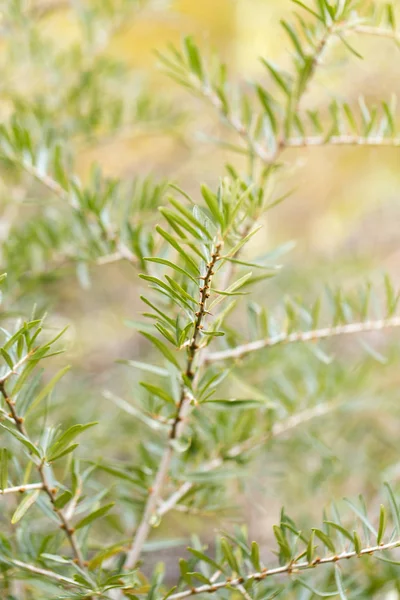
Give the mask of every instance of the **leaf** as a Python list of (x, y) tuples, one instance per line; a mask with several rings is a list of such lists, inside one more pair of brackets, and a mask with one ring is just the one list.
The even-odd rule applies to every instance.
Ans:
[(252, 541), (251, 546), (251, 561), (253, 565), (257, 571), (261, 571), (262, 567), (261, 566), (259, 548), (258, 544), (254, 541)]
[(25, 514), (34, 503), (35, 503), (39, 496), (41, 491), (42, 490), (38, 489), (32, 492), (25, 495), (25, 496), (15, 511), (11, 519), (11, 523), (14, 524), (18, 522)]
[(187, 271), (182, 268), (176, 264), (168, 260), (160, 258), (152, 257), (144, 257), (143, 260), (150, 262), (161, 264), (169, 267), (180, 273), (186, 277), (190, 278), (197, 286), (199, 282)]
[(95, 520), (102, 517), (108, 513), (110, 509), (115, 505), (114, 501), (94, 511), (90, 514), (85, 517), (81, 520), (75, 525), (75, 529), (77, 530), (87, 526)]
[(61, 378), (70, 370), (71, 366), (66, 366), (59, 371), (47, 384), (40, 392), (29, 407), (26, 414), (27, 414), (32, 410), (39, 405), (39, 403), (43, 400), (50, 394), (54, 387)]
[(332, 541), (327, 534), (320, 530), (316, 528), (311, 529), (315, 534), (332, 553), (336, 553), (335, 547)]
[(320, 15), (319, 15), (314, 11), (299, 0), (290, 0), (294, 3), (298, 5), (305, 10), (315, 17), (319, 20), (323, 22), (323, 20)]
[(56, 498), (53, 504), (57, 509), (61, 509), (71, 500), (72, 496), (72, 495), (71, 491), (67, 490), (66, 490)]
[(195, 274), (199, 274), (199, 269), (196, 263), (192, 257), (186, 253), (183, 249), (173, 237), (161, 227), (157, 225), (155, 228), (158, 233), (173, 247), (192, 268)]
[(74, 438), (82, 433), (86, 430), (98, 424), (98, 422), (92, 422), (85, 424), (76, 424), (72, 426), (68, 429), (56, 439), (49, 449), (47, 457), (49, 461), (55, 460), (55, 457), (67, 447)]
[(349, 499), (345, 498), (344, 497), (344, 501), (349, 505), (352, 510), (372, 534), (377, 537), (377, 533), (376, 531), (367, 518), (360, 509), (353, 504)]
[(145, 337), (163, 354), (167, 361), (174, 365), (180, 371), (180, 366), (178, 361), (174, 355), (164, 343), (160, 340), (154, 336), (144, 331), (139, 332)]
[(51, 459), (47, 459), (51, 462), (53, 462), (74, 451), (79, 445), (78, 443), (74, 443), (66, 448), (52, 455)]
[(170, 375), (167, 369), (161, 368), (154, 365), (137, 361), (125, 359), (120, 359), (116, 361), (118, 364), (122, 364), (136, 368), (140, 370), (146, 371), (161, 377), (169, 377)]
[(335, 567), (335, 579), (339, 595), (341, 600), (348, 600), (343, 584), (342, 576), (340, 568), (340, 566), (336, 564)]
[(313, 560), (315, 547), (314, 544), (314, 531), (311, 531), (311, 533), (307, 546), (306, 554), (307, 560), (308, 563), (311, 564)]
[(353, 542), (355, 551), (359, 556), (362, 549), (362, 545), (361, 540), (357, 532), (358, 531), (353, 531)]
[(240, 569), (237, 561), (232, 550), (231, 546), (225, 538), (221, 538), (221, 549), (224, 556), (226, 560), (233, 572), (240, 573)]
[(233, 295), (239, 289), (252, 277), (252, 273), (250, 272), (240, 278), (235, 282), (229, 286), (226, 290), (221, 291), (217, 290), (212, 290), (216, 293), (221, 295), (217, 298), (210, 304), (208, 309), (210, 310), (224, 299), (220, 296), (228, 296)]
[(175, 405), (175, 401), (174, 400), (165, 390), (157, 386), (144, 382), (140, 382), (140, 385), (144, 388), (151, 394), (160, 398), (166, 402)]
[(377, 545), (381, 545), (383, 537), (385, 533), (387, 521), (386, 511), (384, 506), (382, 504), (380, 507), (380, 514), (378, 531), (377, 540)]
[(0, 490), (4, 490), (8, 485), (8, 471), (9, 451), (5, 448), (1, 448), (0, 451)]
[(223, 218), (216, 195), (203, 183), (201, 186), (201, 193), (210, 211), (216, 222), (223, 226), (224, 223)]
[(4, 348), (0, 348), (0, 352), (8, 366), (12, 371), (14, 366), (13, 362), (10, 356)]
[(388, 482), (384, 482), (384, 485), (387, 491), (393, 519), (395, 527), (396, 535), (398, 538), (400, 535), (400, 513), (398, 505), (395, 497), (391, 487)]
[(183, 44), (189, 63), (191, 70), (196, 74), (199, 79), (203, 80), (203, 69), (200, 55), (198, 49), (193, 40), (191, 36), (186, 36), (183, 41)]
[(251, 399), (234, 399), (230, 400), (226, 399), (212, 399), (204, 402), (201, 404), (211, 404), (215, 409), (219, 410), (242, 409), (253, 409), (269, 407), (270, 408), (274, 406), (273, 402), (269, 403), (263, 400)]
[(197, 550), (191, 547), (188, 547), (187, 550), (202, 562), (205, 562), (215, 569), (217, 571), (223, 571), (223, 569), (221, 565), (220, 565), (208, 556)]
[(353, 542), (354, 540), (353, 535), (342, 526), (335, 522), (331, 521), (324, 521), (325, 525), (326, 524), (330, 527), (337, 530), (338, 531), (350, 541)]
[(279, 546), (280, 553), (285, 561), (290, 561), (292, 558), (292, 552), (288, 542), (280, 526), (273, 526), (273, 532)]
[(273, 79), (278, 86), (285, 94), (285, 95), (290, 96), (291, 91), (288, 83), (277, 67), (270, 62), (263, 58), (260, 59), (266, 68), (267, 68)]
[(22, 434), (17, 431), (10, 428), (2, 423), (0, 423), (0, 427), (1, 427), (7, 431), (14, 437), (24, 445), (31, 453), (36, 455), (39, 458), (41, 458), (41, 455), (37, 447), (28, 439)]

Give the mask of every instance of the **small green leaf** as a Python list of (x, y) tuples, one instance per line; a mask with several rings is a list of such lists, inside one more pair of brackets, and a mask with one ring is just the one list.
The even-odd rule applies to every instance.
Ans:
[(221, 549), (226, 560), (233, 572), (240, 573), (240, 569), (237, 561), (235, 557), (231, 546), (225, 538), (221, 538)]
[(140, 333), (145, 337), (163, 354), (165, 358), (179, 370), (180, 366), (178, 361), (174, 355), (164, 343), (160, 340), (154, 336), (146, 332), (142, 331)]
[(223, 569), (221, 565), (220, 565), (208, 556), (197, 550), (191, 547), (188, 547), (187, 550), (197, 558), (201, 561), (206, 563), (210, 565), (211, 567), (217, 571), (223, 571)]
[(25, 514), (34, 503), (35, 503), (39, 496), (41, 491), (40, 489), (39, 489), (27, 494), (26, 494), (21, 502), (15, 511), (12, 517), (11, 522), (13, 524), (17, 523)]
[(330, 527), (338, 531), (350, 541), (353, 542), (353, 535), (342, 526), (335, 522), (331, 521), (324, 521), (324, 523), (328, 525)]
[(53, 505), (58, 509), (61, 509), (70, 501), (72, 497), (72, 493), (68, 490), (65, 491), (56, 498)]
[(140, 382), (140, 385), (144, 388), (151, 394), (160, 398), (166, 402), (167, 403), (175, 405), (175, 402), (173, 398), (163, 389), (157, 386), (144, 382)]
[(253, 565), (257, 570), (257, 571), (261, 571), (261, 566), (259, 548), (258, 544), (254, 541), (252, 541), (251, 546), (251, 561)]
[(311, 564), (313, 560), (315, 547), (314, 544), (314, 531), (311, 531), (311, 533), (307, 546), (306, 554), (307, 560), (308, 563)]
[(167, 369), (162, 368), (151, 364), (132, 360), (124, 359), (120, 359), (115, 362), (136, 368), (140, 370), (146, 371), (161, 377), (169, 377), (170, 375)]
[(263, 400), (251, 399), (234, 399), (230, 400), (226, 399), (212, 399), (206, 401), (202, 403), (203, 405), (207, 404), (218, 410), (251, 409), (258, 409), (267, 407), (270, 408), (274, 406), (273, 402), (269, 403)]
[(190, 278), (197, 286), (199, 282), (187, 271), (182, 268), (178, 265), (168, 260), (160, 258), (152, 257), (144, 257), (144, 261), (151, 262), (161, 264), (169, 267), (173, 269), (186, 277)]
[(56, 439), (49, 449), (47, 457), (49, 461), (55, 460), (56, 457), (59, 457), (60, 453), (66, 448), (75, 437), (83, 432), (88, 429), (98, 424), (98, 422), (91, 422), (87, 424), (77, 424), (72, 426), (68, 429)]
[(79, 445), (78, 443), (75, 443), (65, 448), (64, 449), (54, 453), (48, 460), (50, 461), (48, 462), (53, 462), (69, 454), (75, 450)]
[(114, 505), (115, 503), (112, 502), (94, 511), (90, 514), (85, 517), (76, 524), (75, 527), (76, 530), (80, 529), (88, 525), (93, 522), (93, 521), (106, 515), (109, 511)]
[(13, 370), (14, 365), (12, 360), (10, 356), (7, 351), (3, 348), (0, 348), (0, 352), (8, 366), (11, 370)]
[(198, 49), (193, 40), (191, 36), (186, 36), (183, 41), (183, 45), (188, 59), (189, 65), (192, 71), (196, 74), (199, 79), (203, 80), (203, 70), (201, 58)]
[(361, 540), (357, 531), (353, 531), (353, 541), (355, 552), (359, 555), (362, 549), (362, 545)]
[(3, 490), (8, 487), (8, 469), (9, 455), (9, 451), (5, 448), (1, 448), (0, 451), (0, 489)]
[(340, 566), (336, 564), (335, 567), (335, 579), (339, 595), (341, 600), (348, 600), (344, 587), (341, 573)]
[(382, 504), (380, 507), (380, 514), (378, 532), (377, 540), (377, 544), (380, 545), (382, 542), (383, 537), (385, 533), (387, 521), (387, 517), (385, 508)]
[(33, 454), (39, 458), (41, 457), (41, 455), (37, 447), (28, 439), (22, 434), (15, 430), (14, 430), (7, 426), (2, 423), (0, 423), (0, 427), (7, 431), (14, 437), (19, 441)]
[(387, 491), (389, 497), (389, 501), (396, 532), (396, 536), (400, 536), (400, 513), (398, 505), (394, 494), (389, 483), (385, 482), (384, 485)]
[(312, 530), (315, 534), (331, 552), (334, 553), (336, 552), (335, 547), (332, 541), (328, 535), (319, 529), (313, 528)]
[(40, 392), (36, 398), (35, 398), (27, 411), (26, 415), (32, 410), (39, 405), (39, 403), (43, 400), (50, 394), (54, 387), (61, 378), (70, 370), (71, 366), (66, 366), (59, 371), (47, 384)]

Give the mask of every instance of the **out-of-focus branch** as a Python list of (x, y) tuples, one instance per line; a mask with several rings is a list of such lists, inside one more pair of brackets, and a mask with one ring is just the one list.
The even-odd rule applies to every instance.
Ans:
[[(319, 404), (315, 406), (304, 410), (296, 414), (292, 415), (282, 422), (278, 422), (273, 425), (272, 430), (255, 441), (251, 438), (242, 443), (236, 444), (225, 454), (225, 458), (218, 457), (208, 462), (202, 469), (205, 473), (217, 469), (223, 465), (225, 459), (233, 459), (239, 456), (244, 452), (252, 452), (270, 440), (284, 434), (300, 425), (334, 410), (339, 406), (339, 402), (328, 402)], [(159, 504), (157, 513), (160, 517), (165, 515), (169, 511), (174, 509), (181, 499), (194, 487), (194, 483), (187, 481), (180, 486), (169, 498)]]
[(238, 359), (246, 355), (264, 348), (272, 347), (277, 345), (302, 342), (316, 341), (320, 339), (325, 339), (341, 335), (354, 334), (366, 332), (379, 331), (384, 329), (400, 327), (400, 315), (392, 318), (371, 321), (359, 322), (307, 331), (301, 331), (288, 334), (284, 333), (245, 344), (241, 345), (222, 351), (211, 353), (205, 358), (206, 362), (210, 363), (230, 359)]
[(0, 496), (3, 495), (15, 493), (22, 493), (33, 490), (39, 489), (43, 489), (43, 483), (39, 482), (37, 483), (25, 484), (23, 485), (15, 486), (3, 489), (4, 490), (0, 489)]

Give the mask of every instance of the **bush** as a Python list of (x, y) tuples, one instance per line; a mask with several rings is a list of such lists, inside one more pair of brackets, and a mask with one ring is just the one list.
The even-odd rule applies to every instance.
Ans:
[[(79, 4), (72, 14), (78, 37), (62, 46), (45, 29), (49, 14), (65, 9), (63, 4), (4, 3), (3, 56), (4, 82), (0, 147), (4, 202), (2, 244), (4, 301), (2, 334), (0, 488), (1, 501), (0, 584), (3, 598), (30, 599), (71, 598), (182, 598), (205, 595), (251, 599), (336, 597), (394, 599), (400, 597), (396, 549), (400, 544), (400, 516), (397, 494), (398, 351), (392, 330), (400, 326), (399, 295), (390, 274), (377, 274), (376, 262), (352, 256), (352, 250), (313, 257), (274, 234), (281, 219), (296, 222), (291, 186), (293, 179), (301, 181), (296, 158), (311, 147), (375, 147), (372, 163), (377, 168), (376, 151), (398, 160), (399, 139), (395, 97), (372, 103), (362, 97), (357, 101), (312, 99), (313, 84), (333, 49), (344, 79), (349, 61), (359, 61), (364, 36), (388, 37), (396, 53), (400, 41), (394, 5), (351, 0), (294, 1), (294, 15), (282, 25), (292, 64), (286, 70), (262, 57), (263, 75), (256, 82), (233, 84), (217, 55), (201, 51), (192, 37), (157, 54), (163, 72), (197, 98), (194, 104), (168, 92), (156, 95), (152, 81), (104, 51), (112, 38), (141, 10), (153, 10), (151, 3), (122, 1)], [(181, 186), (181, 181), (157, 179), (159, 173), (110, 179), (96, 163), (86, 175), (80, 165), (90, 151), (138, 129), (148, 135), (190, 136), (189, 111), (208, 130), (208, 111), (218, 113), (222, 128), (211, 141), (233, 157), (217, 183)], [(134, 331), (133, 357), (114, 368), (115, 350), (104, 341), (120, 323), (119, 317), (102, 320), (109, 298), (134, 317), (140, 295), (142, 318), (126, 322)], [(59, 327), (66, 318), (60, 306), (69, 299), (93, 313), (91, 345), (86, 343), (82, 316), (76, 320), (75, 333)], [(271, 537), (264, 526), (276, 509), (276, 498), (285, 503)], [(58, 358), (65, 339), (73, 369)], [(355, 287), (336, 283), (340, 277), (363, 280)], [(215, 525), (219, 531), (213, 542), (210, 529)], [(313, 180), (303, 186), (308, 195)], [(339, 500), (344, 492), (354, 499)]]

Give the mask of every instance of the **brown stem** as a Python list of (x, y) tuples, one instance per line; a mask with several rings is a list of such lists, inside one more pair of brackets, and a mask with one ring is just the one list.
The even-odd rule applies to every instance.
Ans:
[[(48, 496), (53, 507), (53, 509), (59, 520), (62, 528), (65, 532), (71, 547), (75, 561), (80, 567), (84, 567), (84, 560), (74, 534), (74, 530), (65, 516), (62, 511), (54, 506), (56, 498), (56, 490), (52, 488), (49, 482), (44, 469), (44, 462), (42, 461), (37, 467), (43, 490)], [(0, 392), (4, 399), (10, 411), (10, 416), (14, 421), (16, 428), (24, 437), (29, 438), (24, 422), (23, 418), (19, 416), (15, 405), (15, 401), (11, 399), (7, 393), (4, 380), (0, 380)]]
[[(165, 480), (167, 476), (173, 454), (173, 447), (171, 443), (179, 437), (180, 431), (188, 398), (186, 385), (182, 381), (181, 393), (175, 416), (169, 434), (169, 442), (164, 452), (152, 487), (149, 493), (142, 517), (125, 562), (125, 568), (130, 569), (134, 567), (140, 557), (143, 546), (148, 536), (151, 525), (151, 518), (155, 514)], [(207, 266), (206, 273), (202, 278), (203, 284), (200, 288), (199, 308), (195, 315), (193, 336), (187, 350), (187, 359), (185, 371), (185, 376), (192, 382), (195, 376), (193, 368), (195, 358), (199, 348), (198, 341), (203, 325), (203, 321), (207, 313), (206, 308), (207, 299), (210, 295), (210, 288), (215, 266), (220, 257), (221, 243), (217, 243)], [(116, 597), (120, 597), (119, 591)]]

